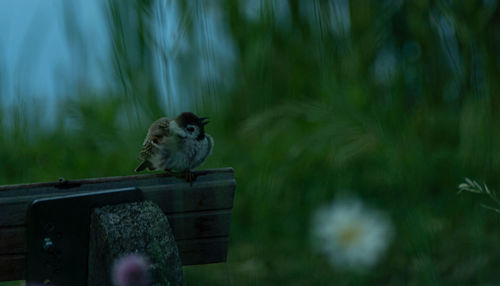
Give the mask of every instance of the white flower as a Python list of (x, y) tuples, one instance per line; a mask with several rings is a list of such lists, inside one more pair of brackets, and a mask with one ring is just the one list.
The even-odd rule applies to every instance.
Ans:
[(375, 264), (389, 244), (392, 237), (392, 226), (389, 220), (380, 212), (363, 206), (360, 201), (352, 200), (342, 200), (333, 203), (329, 206), (321, 208), (316, 213), (313, 223), (313, 236), (315, 246), (322, 252), (327, 255), (332, 265), (341, 268), (362, 269), (367, 268)]

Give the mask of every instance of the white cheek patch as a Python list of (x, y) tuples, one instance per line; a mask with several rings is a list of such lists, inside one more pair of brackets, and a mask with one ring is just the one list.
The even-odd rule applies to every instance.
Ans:
[(178, 126), (178, 125), (175, 120), (172, 120), (169, 124), (169, 131), (173, 134), (177, 135), (181, 137), (186, 137), (186, 134), (184, 130)]
[(194, 139), (197, 138), (200, 132), (198, 126), (190, 124), (189, 123), (186, 127), (187, 129), (192, 128), (193, 128), (193, 131), (191, 132), (187, 131), (183, 131), (186, 136), (186, 138)]
[(198, 127), (193, 125), (194, 131), (190, 134), (192, 138), (197, 138), (200, 132)]

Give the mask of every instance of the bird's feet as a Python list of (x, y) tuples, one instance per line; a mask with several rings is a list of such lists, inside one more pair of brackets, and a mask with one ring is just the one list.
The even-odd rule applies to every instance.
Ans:
[(166, 169), (164, 170), (167, 175), (169, 176), (173, 176), (178, 177), (178, 174), (173, 172), (168, 169)]
[(165, 173), (169, 176), (173, 176), (175, 177), (185, 179), (192, 187), (192, 183), (196, 180), (197, 175), (189, 170), (190, 169), (186, 169), (184, 172), (176, 173), (171, 171), (167, 169), (165, 169)]
[(196, 174), (192, 172), (188, 169), (187, 168), (184, 172), (184, 176), (187, 182), (189, 182), (192, 187), (193, 180), (194, 182), (196, 179)]

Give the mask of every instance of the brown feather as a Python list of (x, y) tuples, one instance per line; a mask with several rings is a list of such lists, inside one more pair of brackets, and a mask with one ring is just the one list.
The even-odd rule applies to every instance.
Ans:
[(135, 172), (140, 172), (147, 168), (150, 169), (151, 169), (151, 165), (149, 161), (145, 160), (147, 161), (143, 161), (135, 170)]
[(169, 134), (168, 126), (171, 119), (167, 118), (168, 117), (164, 117), (157, 120), (153, 123), (149, 129), (145, 139), (141, 148), (138, 160), (144, 161), (150, 158), (154, 151), (154, 147), (153, 143), (159, 143), (164, 136), (168, 136)]

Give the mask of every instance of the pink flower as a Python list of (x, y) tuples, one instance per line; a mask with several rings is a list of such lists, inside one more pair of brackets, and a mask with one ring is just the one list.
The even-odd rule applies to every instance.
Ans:
[(124, 256), (116, 260), (113, 266), (112, 273), (112, 278), (114, 286), (147, 286), (151, 284), (151, 279), (149, 269), (149, 263), (145, 257), (139, 254), (132, 253)]

